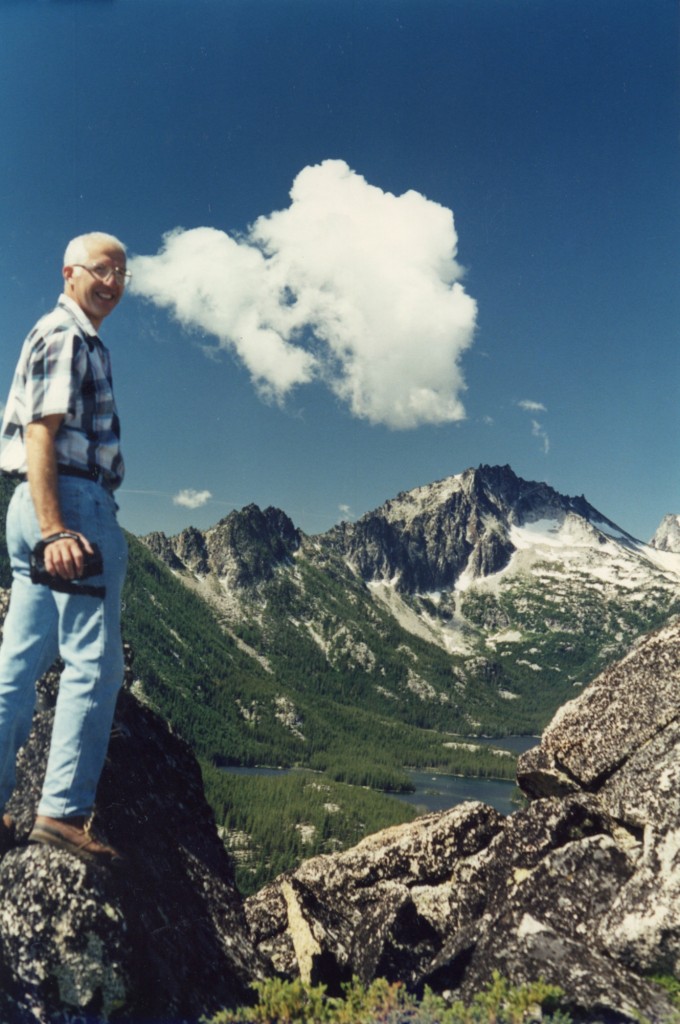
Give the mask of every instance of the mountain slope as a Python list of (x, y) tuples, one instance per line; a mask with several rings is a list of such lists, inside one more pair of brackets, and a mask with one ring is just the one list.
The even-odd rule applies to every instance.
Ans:
[[(176, 567), (179, 550), (193, 566), (173, 573), (155, 563), (166, 594), (149, 602), (148, 584), (132, 575), (128, 582), (143, 613), (152, 620), (141, 628), (126, 603), (127, 632), (135, 649), (141, 644), (146, 653), (145, 681), (165, 644), (161, 635), (174, 616), (175, 587), (182, 591), (190, 609), (195, 605), (222, 627), (221, 657), (228, 642), (231, 661), (237, 651), (244, 671), (252, 664), (256, 686), (240, 685), (233, 666), (225, 663), (220, 677), (225, 681), (227, 697), (246, 737), (271, 737), (269, 756), (260, 755), (258, 764), (299, 764), (330, 772), (336, 779), (386, 787), (405, 785), (404, 765), (437, 766), (451, 771), (512, 777), (512, 758), (486, 750), (461, 748), (434, 728), (455, 720), (461, 727), (457, 731), (470, 731), (463, 708), (443, 716), (417, 691), (426, 684), (419, 672), (439, 682), (442, 703), (449, 703), (451, 660), (447, 653), (406, 633), (335, 554), (314, 550), (312, 559), (302, 552), (310, 540), (301, 537), (299, 549), (274, 566), (261, 553), (276, 548), (275, 538), (262, 545), (261, 523), (279, 521), (288, 536), (290, 524), (251, 506), (206, 533), (198, 547), (190, 531), (171, 542), (155, 534), (146, 541)], [(235, 590), (230, 581), (256, 560), (263, 575), (254, 581)], [(180, 654), (175, 640), (160, 675), (179, 672), (170, 659)], [(166, 710), (176, 717), (177, 709), (166, 700)], [(209, 703), (215, 699), (202, 692), (201, 699)], [(221, 566), (222, 577), (213, 567)]]
[(192, 529), (170, 539), (155, 533), (144, 541), (186, 585), (209, 603), (227, 631), (281, 684), (300, 735), (306, 735), (308, 708), (320, 700), (372, 716), (374, 738), (382, 736), (384, 722), (463, 735), (539, 731), (560, 705), (610, 661), (622, 655), (638, 635), (652, 629), (680, 608), (680, 558), (640, 543), (581, 498), (564, 497), (545, 484), (520, 480), (509, 467), (482, 467), (400, 495), (354, 523), (344, 523), (323, 535), (306, 538), (280, 510), (249, 507), (231, 514), (204, 534)]

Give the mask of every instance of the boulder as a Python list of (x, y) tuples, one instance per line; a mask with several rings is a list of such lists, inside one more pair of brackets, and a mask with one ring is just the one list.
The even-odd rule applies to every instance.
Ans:
[(307, 983), (323, 983), (334, 993), (354, 975), (368, 983), (378, 976), (413, 983), (439, 949), (453, 919), (465, 925), (478, 911), (471, 885), (454, 886), (451, 877), (467, 878), (475, 875), (477, 859), (502, 826), (502, 815), (481, 803), (469, 803), (440, 814), (433, 814), (370, 836), (350, 850), (334, 855), (323, 855), (307, 860), (295, 871), (285, 874), (245, 902), (254, 943), (269, 958), (273, 969), (291, 978), (300, 975)]
[(673, 765), (680, 722), (680, 619), (674, 619), (667, 627), (637, 641), (625, 658), (608, 668), (589, 685), (581, 696), (561, 707), (543, 734), (540, 746), (522, 756), (518, 766), (518, 782), (526, 793), (535, 797), (576, 790), (594, 791), (624, 819), (642, 826), (648, 821), (657, 821), (660, 811), (680, 824), (680, 800), (667, 799), (659, 789), (659, 781)]
[(263, 963), (250, 942), (241, 899), (234, 885), (231, 863), (218, 837), (213, 816), (204, 796), (200, 769), (191, 751), (153, 710), (140, 704), (126, 688), (121, 692), (105, 767), (98, 791), (94, 828), (127, 856), (126, 868), (115, 871), (81, 861), (65, 851), (27, 844), (44, 773), (58, 677), (51, 675), (42, 681), (32, 734), (19, 759), (17, 787), (8, 807), (17, 822), (18, 843), (0, 862), (0, 1020), (5, 1024), (103, 1020), (195, 1022), (205, 1013), (249, 1002), (251, 981), (264, 976)]
[(541, 980), (564, 989), (566, 1004), (576, 1020), (668, 1022), (675, 1015), (666, 993), (651, 977), (655, 973), (680, 974), (680, 619), (643, 640), (556, 715), (537, 749), (521, 756), (517, 779), (531, 802), (506, 819), (482, 804), (469, 803), (369, 837), (352, 850), (307, 861), (245, 901), (254, 944), (278, 973), (327, 985), (332, 992), (354, 974), (367, 983), (382, 975), (419, 993), (426, 986), (452, 998), (470, 999), (499, 972), (515, 985)]

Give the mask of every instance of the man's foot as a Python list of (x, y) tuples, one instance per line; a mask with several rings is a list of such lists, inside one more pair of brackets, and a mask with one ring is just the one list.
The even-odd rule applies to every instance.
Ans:
[(0, 820), (0, 858), (15, 844), (15, 824), (13, 820), (8, 814), (4, 814)]
[(118, 851), (98, 839), (92, 834), (90, 820), (81, 817), (64, 819), (58, 819), (38, 815), (28, 841), (43, 844), (65, 850), (86, 861), (106, 866), (120, 866), (125, 860)]

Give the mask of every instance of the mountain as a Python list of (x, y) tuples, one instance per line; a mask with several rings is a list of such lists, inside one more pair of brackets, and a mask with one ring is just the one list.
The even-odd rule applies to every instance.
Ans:
[(670, 514), (666, 514), (650, 542), (651, 546), (659, 550), (680, 554), (680, 515)]
[[(253, 841), (237, 872), (249, 889), (305, 856), (346, 847), (387, 820), (403, 820), (376, 791), (409, 788), (408, 768), (515, 779), (514, 757), (483, 737), (540, 733), (558, 707), (579, 694), (583, 684), (630, 649), (635, 639), (679, 612), (679, 555), (639, 542), (582, 499), (563, 497), (545, 484), (522, 481), (508, 468), (481, 467), (400, 495), (353, 523), (344, 523), (319, 536), (305, 536), (282, 510), (246, 506), (205, 531), (190, 529), (171, 539), (156, 533), (142, 540), (129, 535), (130, 563), (124, 594), (124, 637), (133, 656), (131, 692), (186, 740), (201, 760), (207, 794), (222, 826), (242, 835), (277, 835), (281, 846), (265, 850)], [(215, 770), (227, 765), (300, 766), (314, 771), (265, 780), (247, 780)], [(0, 538), (0, 618), (6, 606), (9, 568)], [(300, 792), (321, 794), (311, 839), (309, 810), (300, 809)], [(13, 484), (0, 476), (0, 509), (9, 501)], [(250, 782), (267, 783), (267, 792), (255, 792)]]
[[(626, 653), (635, 639), (680, 611), (680, 555), (641, 543), (581, 498), (564, 497), (545, 484), (521, 480), (509, 467), (480, 467), (399, 495), (357, 520), (308, 537), (281, 510), (248, 505), (206, 530), (188, 529), (172, 539), (157, 532), (142, 540), (129, 536), (130, 563), (124, 596), (124, 634), (135, 656), (133, 692), (163, 715), (204, 761), (219, 765), (299, 765), (325, 772), (335, 780), (386, 789), (407, 787), (406, 766), (512, 779), (513, 758), (469, 738), (540, 733), (557, 709), (608, 664)], [(12, 484), (0, 478), (0, 505), (7, 502)], [(7, 584), (9, 566), (0, 552), (0, 586)]]
[[(301, 762), (326, 769), (331, 763), (350, 772), (359, 750), (373, 749), (373, 761), (394, 764), (393, 742), (405, 743), (403, 763), (432, 763), (435, 746), (441, 758), (465, 747), (456, 736), (539, 732), (562, 703), (573, 696), (608, 663), (623, 655), (635, 640), (680, 610), (680, 555), (638, 541), (580, 497), (565, 497), (544, 483), (523, 481), (508, 467), (482, 467), (403, 493), (352, 523), (343, 523), (322, 535), (305, 536), (281, 510), (251, 506), (232, 513), (204, 533), (191, 527), (171, 539), (158, 532), (142, 540), (192, 595), (201, 599), (271, 693), (236, 697), (244, 721), (254, 727), (268, 718), (284, 729)], [(422, 759), (414, 757), (414, 730), (418, 731)]]

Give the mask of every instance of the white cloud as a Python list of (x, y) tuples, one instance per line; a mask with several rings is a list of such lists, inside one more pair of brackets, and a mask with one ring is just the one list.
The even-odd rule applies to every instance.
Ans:
[(452, 211), (411, 190), (398, 197), (370, 184), (339, 159), (304, 168), (293, 183), (289, 208), (258, 218), (245, 235), (234, 238), (212, 227), (170, 231), (158, 255), (132, 258), (132, 291), (172, 310), (183, 325), (213, 334), (220, 347), (236, 353), (247, 368), (260, 395), (281, 402), (294, 387), (320, 379), (359, 418), (397, 428), (455, 421), (466, 415), (460, 397), (465, 387), (459, 359), (472, 342), (477, 308), (460, 283), (462, 272), (456, 261), (457, 240)]
[[(547, 455), (550, 450), (550, 440), (546, 430), (538, 420), (532, 418), (532, 435), (540, 441), (543, 452)], [(533, 413), (547, 412), (547, 407), (542, 403), (530, 400), (521, 400), (516, 403), (522, 410)]]
[(534, 412), (547, 412), (546, 406), (542, 403), (529, 400), (522, 400), (517, 402), (517, 405), (525, 411)]
[(201, 507), (207, 503), (212, 497), (211, 492), (207, 490), (199, 491), (190, 488), (181, 490), (178, 494), (173, 497), (173, 504), (191, 509), (196, 509)]
[(532, 420), (532, 435), (540, 440), (542, 448), (545, 454), (548, 454), (550, 449), (550, 443), (548, 435), (541, 423), (535, 420)]

